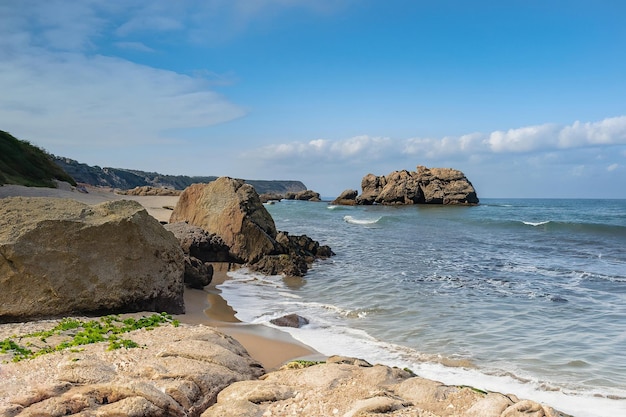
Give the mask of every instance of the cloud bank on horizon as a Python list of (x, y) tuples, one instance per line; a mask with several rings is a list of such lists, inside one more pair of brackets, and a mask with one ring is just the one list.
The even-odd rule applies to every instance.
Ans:
[(134, 168), (171, 174), (220, 175), (259, 179), (298, 179), (326, 196), (334, 196), (346, 188), (358, 188), (362, 176), (369, 172), (382, 174), (419, 165), (453, 167), (464, 171), (483, 197), (626, 197), (626, 56), (626, 30), (620, 19), (626, 12), (622, 3), (559, 2), (495, 6), (490, 2), (427, 2), (398, 0), (393, 2), (300, 0), (116, 1), (25, 0), (0, 4), (0, 128), (58, 154), (94, 165)]

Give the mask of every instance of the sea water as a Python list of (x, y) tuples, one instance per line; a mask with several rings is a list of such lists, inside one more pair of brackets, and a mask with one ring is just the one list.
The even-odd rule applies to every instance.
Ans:
[(332, 247), (337, 256), (316, 263), (303, 279), (259, 275), (243, 269), (231, 274), (232, 279), (219, 287), (241, 321), (271, 325), (268, 320), (294, 312), (310, 320), (310, 324), (299, 329), (283, 329), (325, 355), (338, 354), (363, 358), (369, 361), (413, 370), (416, 374), (442, 382), (507, 393), (539, 401), (576, 416), (626, 416), (626, 200), (558, 200), (484, 199), (478, 207), (416, 206), (332, 206), (325, 203), (286, 201), (266, 206), (279, 230), (308, 236)]

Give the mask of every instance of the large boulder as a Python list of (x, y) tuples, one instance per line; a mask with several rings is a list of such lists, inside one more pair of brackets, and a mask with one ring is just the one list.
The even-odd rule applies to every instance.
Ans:
[(308, 269), (308, 265), (318, 258), (323, 258), (334, 255), (328, 246), (323, 246), (306, 236), (291, 236), (285, 232), (278, 232), (271, 216), (262, 203), (254, 188), (240, 180), (222, 177), (209, 184), (195, 184), (184, 190), (172, 214), (170, 222), (186, 222), (220, 238), (230, 248), (228, 261), (246, 263), (254, 270), (269, 274), (282, 274), (294, 276), (303, 276)]
[(471, 183), (461, 171), (449, 168), (427, 168), (423, 166), (418, 166), (416, 171), (395, 171), (385, 176), (366, 175), (361, 182), (362, 194), (356, 198), (356, 203), (366, 205), (376, 204), (395, 205), (420, 204), (469, 205), (479, 204), (479, 200), (475, 190)]
[(417, 176), (423, 195), (424, 203), (429, 204), (478, 204), (479, 200), (473, 186), (461, 171), (449, 168), (427, 168), (423, 166), (417, 166)]
[(264, 207), (253, 187), (242, 180), (225, 177), (221, 177), (208, 184), (193, 184), (183, 191), (175, 208), (170, 218), (170, 223), (185, 221), (192, 225), (200, 227), (208, 232), (218, 235), (230, 249), (230, 255), (234, 258), (246, 263), (258, 261), (263, 255), (271, 253), (276, 250), (275, 238), (277, 233), (273, 219)]
[(348, 189), (342, 192), (336, 199), (331, 202), (331, 204), (336, 205), (356, 205), (356, 199), (358, 195), (358, 190)]
[(135, 201), (113, 201), (91, 206), (70, 199), (13, 197), (0, 200), (0, 321), (20, 320), (31, 317), (54, 316), (75, 313), (137, 311), (143, 310), (176, 313), (184, 313), (183, 292), (183, 254), (177, 239)]

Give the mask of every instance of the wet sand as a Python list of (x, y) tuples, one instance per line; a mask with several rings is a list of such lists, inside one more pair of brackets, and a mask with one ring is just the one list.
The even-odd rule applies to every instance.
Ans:
[(186, 313), (175, 317), (183, 323), (196, 324), (203, 324), (215, 327), (220, 331), (238, 340), (248, 351), (251, 356), (263, 364), (264, 368), (269, 371), (277, 368), (286, 362), (296, 359), (317, 360), (323, 360), (324, 356), (298, 341), (285, 332), (274, 328), (262, 325), (244, 323), (235, 318), (236, 313), (221, 296), (221, 291), (215, 287), (228, 278), (226, 271), (216, 269), (212, 283), (202, 290), (186, 288), (185, 293), (185, 299)]

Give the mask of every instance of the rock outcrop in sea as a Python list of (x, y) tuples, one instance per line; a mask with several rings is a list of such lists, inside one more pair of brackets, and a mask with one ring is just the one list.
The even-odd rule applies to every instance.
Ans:
[(288, 200), (295, 200), (310, 201), (317, 202), (321, 201), (320, 194), (312, 190), (305, 190), (297, 192), (286, 192), (284, 198)]
[(361, 182), (362, 194), (354, 197), (354, 190), (345, 190), (332, 204), (339, 204), (350, 205), (354, 204), (365, 205), (379, 204), (390, 205), (431, 204), (456, 205), (474, 205), (479, 203), (476, 191), (471, 183), (461, 171), (449, 168), (427, 168), (423, 166), (418, 166), (416, 171), (395, 171), (385, 176), (378, 176), (371, 174), (366, 175)]
[(165, 311), (171, 313), (184, 313), (183, 290), (183, 253), (177, 239), (169, 232), (139, 204), (133, 201), (113, 201), (91, 206), (70, 199), (13, 197), (0, 199), (0, 321), (24, 320), (28, 318), (83, 313), (130, 311)]
[(306, 236), (291, 236), (286, 232), (278, 232), (271, 216), (262, 203), (254, 187), (239, 179), (221, 177), (208, 184), (194, 184), (183, 191), (170, 219), (170, 223), (183, 222), (199, 227), (212, 234), (218, 235), (229, 248), (229, 256), (237, 262), (247, 264), (253, 269), (272, 274), (284, 273), (288, 275), (301, 276), (307, 271), (308, 266), (314, 259), (327, 257), (333, 254), (329, 247), (320, 245)]

